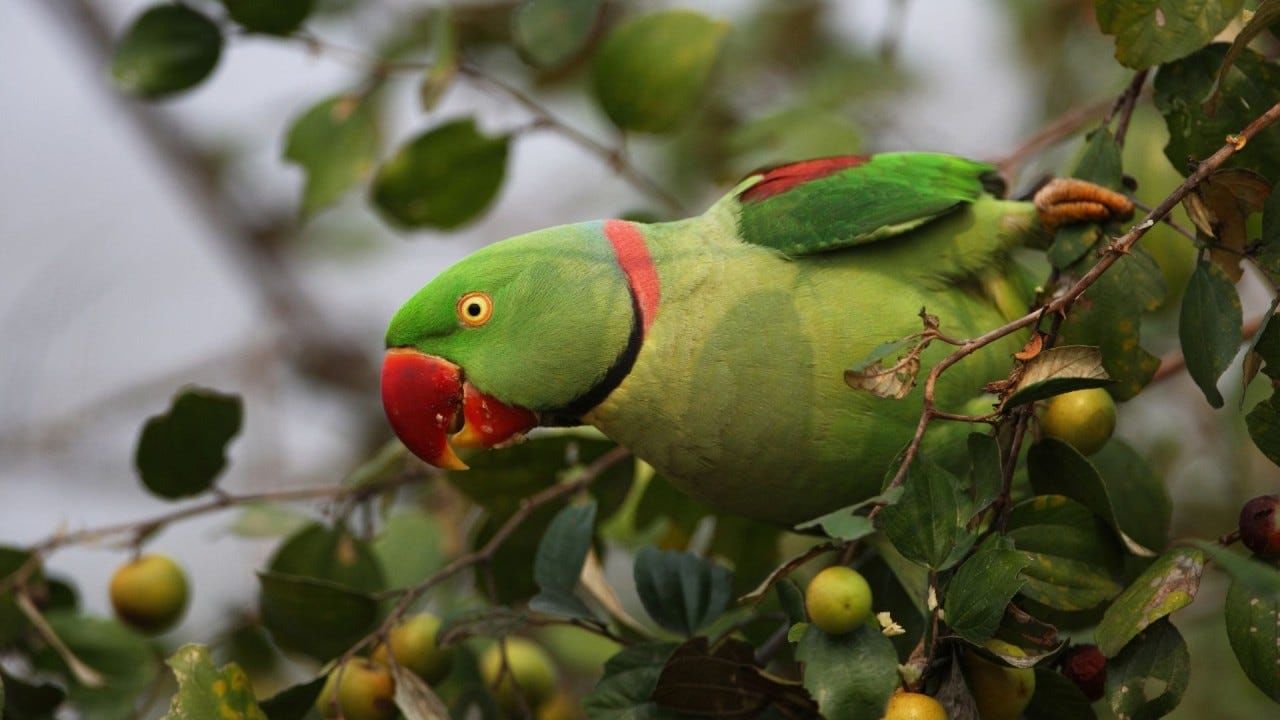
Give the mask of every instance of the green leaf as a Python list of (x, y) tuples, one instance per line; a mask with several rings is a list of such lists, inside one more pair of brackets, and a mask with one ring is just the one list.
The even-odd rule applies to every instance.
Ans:
[(301, 204), (302, 215), (308, 216), (338, 200), (357, 183), (369, 175), (377, 159), (380, 141), (375, 104), (366, 95), (342, 95), (326, 99), (313, 106), (295, 120), (288, 130), (285, 141), (284, 159), (301, 167), (306, 175)]
[(1226, 631), (1231, 647), (1245, 674), (1255, 686), (1274, 701), (1280, 703), (1280, 594), (1261, 594), (1248, 584), (1233, 579), (1228, 591), (1225, 603), (1225, 617)]
[(1280, 596), (1280, 570), (1269, 564), (1236, 553), (1215, 543), (1193, 539), (1192, 544), (1205, 553), (1237, 582), (1250, 588), (1261, 596), (1275, 598)]
[(1135, 554), (1150, 556), (1153, 552), (1129, 536), (1119, 522), (1107, 486), (1090, 461), (1069, 445), (1054, 438), (1045, 438), (1030, 448), (1027, 462), (1029, 479), (1036, 493), (1042, 495), (1062, 495), (1078, 501), (1108, 523), (1117, 533), (1129, 551)]
[(797, 583), (790, 578), (783, 578), (774, 585), (775, 592), (781, 606), (792, 624), (806, 622), (807, 614), (804, 605), (804, 594)]
[(293, 535), (278, 548), (268, 566), (269, 570), (274, 573), (325, 580), (357, 591), (378, 592), (386, 588), (383, 572), (374, 553), (367, 543), (341, 527), (331, 529), (318, 523), (314, 523)]
[(1179, 704), (1189, 681), (1190, 659), (1187, 647), (1179, 632), (1165, 619), (1152, 625), (1140, 634), (1117, 655), (1108, 662), (1106, 684), (1108, 701), (1112, 710), (1119, 716), (1136, 720), (1151, 720), (1165, 716)]
[(273, 696), (262, 701), (260, 707), (269, 720), (304, 720), (312, 710), (319, 695), (327, 679), (327, 674), (322, 674), (306, 682), (283, 689)]
[(1088, 388), (1103, 387), (1112, 383), (1103, 367), (1101, 354), (1097, 347), (1079, 346), (1058, 346), (1042, 352), (1025, 365), (1023, 373), (1013, 393), (1006, 402), (1006, 409), (1065, 393)]
[(269, 571), (258, 573), (261, 588), (260, 603), (262, 621), (278, 645), (285, 649), (300, 652), (322, 661), (332, 660), (374, 629), (379, 617), (379, 603), (374, 596), (331, 581), (283, 574)]
[(1255, 406), (1246, 417), (1246, 424), (1253, 442), (1262, 453), (1275, 464), (1280, 465), (1280, 393), (1274, 393), (1271, 397)]
[(1119, 438), (1113, 438), (1100, 450), (1087, 458), (1099, 474), (1106, 487), (1117, 525), (1130, 537), (1145, 548), (1163, 548), (1168, 544), (1172, 513), (1172, 501), (1163, 479), (1136, 450)]
[(1020, 571), (1030, 562), (1025, 554), (1014, 549), (1013, 543), (998, 535), (992, 535), (960, 566), (948, 585), (944, 605), (948, 624), (955, 633), (976, 645), (980, 645), (993, 636), (1009, 602), (1025, 583)]
[(1027, 720), (1093, 720), (1097, 717), (1089, 701), (1072, 681), (1058, 672), (1044, 668), (1035, 668), (1035, 690), (1030, 703), (1024, 713)]
[[(1060, 495), (1038, 495), (1012, 507), (1008, 520), (1008, 536), (1020, 551), (1026, 553), (1029, 565), (1022, 571), (1027, 580), (1021, 591), (1022, 596), (1054, 610), (1070, 613), (1094, 608), (1118, 595), (1124, 587), (1116, 579), (1121, 569), (1121, 554), (1113, 532), (1108, 525), (1080, 503)], [(1056, 616), (1051, 619), (1056, 622), (1063, 618)]]
[(987, 508), (998, 498), (1002, 488), (1003, 482), (999, 444), (995, 437), (982, 433), (972, 433), (968, 436), (967, 445), (971, 463), (970, 472), (970, 482), (972, 494), (972, 509), (970, 514), (975, 516)]
[(803, 684), (817, 702), (824, 718), (880, 718), (899, 681), (897, 669), (898, 659), (891, 642), (875, 627), (864, 625), (855, 631), (837, 636), (828, 635), (811, 626), (806, 629), (796, 648), (796, 657), (803, 665)]
[(1225, 401), (1216, 386), (1218, 380), (1238, 352), (1243, 339), (1241, 333), (1242, 313), (1240, 300), (1234, 285), (1223, 270), (1216, 264), (1201, 261), (1194, 271), (1184, 294), (1179, 323), (1179, 336), (1188, 371), (1213, 407), (1220, 408)]
[[(73, 681), (68, 686), (69, 699), (83, 717), (105, 720), (134, 718), (134, 704), (139, 695), (153, 683), (159, 670), (155, 654), (144, 638), (114, 620), (80, 615), (59, 610), (46, 615), (49, 626), (74, 655), (105, 678), (103, 687), (88, 687)], [(66, 669), (61, 659), (49, 651), (36, 663), (44, 668)]]
[(135, 453), (135, 465), (144, 485), (154, 494), (167, 499), (175, 499), (192, 496), (208, 490), (226, 465), (225, 449), (228, 444), (239, 432), (242, 420), (242, 405), (239, 397), (192, 386), (183, 390), (173, 398), (170, 408), (164, 413), (149, 418), (141, 431)]
[(385, 579), (376, 557), (368, 544), (341, 528), (331, 529), (319, 524), (314, 524), (293, 535), (277, 550), (265, 572), (259, 573), (261, 589), (260, 600), (263, 622), (277, 643), (287, 649), (299, 651), (321, 660), (328, 660), (340, 654), (370, 630), (378, 618), (378, 603), (372, 594), (385, 589)]
[(1104, 655), (1112, 657), (1142, 631), (1156, 621), (1189, 604), (1197, 594), (1205, 562), (1205, 554), (1197, 549), (1183, 547), (1174, 549), (1157, 558), (1108, 608), (1095, 632), (1095, 640)]
[[(1223, 145), (1227, 135), (1237, 133), (1266, 109), (1280, 100), (1280, 68), (1252, 50), (1242, 52), (1220, 86), (1222, 96), (1217, 112), (1211, 115), (1203, 111), (1198, 99), (1209, 95), (1228, 48), (1227, 44), (1213, 44), (1182, 60), (1162, 67), (1155, 81), (1155, 103), (1167, 122), (1170, 138), (1164, 152), (1175, 167), (1186, 174), (1189, 159), (1204, 160)], [(1274, 125), (1251, 138), (1244, 152), (1237, 153), (1226, 161), (1225, 166), (1250, 169), (1270, 178), (1280, 177), (1280, 129)]]
[(713, 646), (706, 637), (696, 637), (679, 646), (667, 661), (652, 694), (652, 698), (660, 707), (673, 710), (683, 715), (722, 717), (756, 716), (763, 707), (770, 707), (785, 717), (815, 717), (817, 712), (816, 704), (800, 683), (766, 673), (755, 662), (753, 645), (732, 637), (722, 638)]
[(277, 538), (293, 534), (312, 522), (308, 516), (286, 505), (266, 502), (246, 504), (239, 515), (227, 530), (234, 535), (245, 538)]
[[(1139, 343), (1142, 313), (1156, 310), (1163, 301), (1166, 291), (1164, 279), (1159, 268), (1145, 250), (1139, 247), (1119, 260), (1084, 293), (1062, 326), (1061, 337), (1062, 344), (1096, 346), (1102, 352), (1103, 366), (1109, 377), (1117, 382), (1108, 389), (1117, 399), (1124, 400), (1135, 396), (1150, 380), (1159, 365), (1159, 359), (1144, 349)], [(1072, 268), (1073, 273), (1086, 273), (1097, 260), (1099, 250), (1095, 249)]]
[(166, 662), (173, 671), (178, 685), (178, 689), (163, 720), (212, 720), (231, 717), (247, 720), (268, 720), (266, 716), (257, 704), (250, 679), (239, 666), (232, 662), (218, 669), (214, 664), (207, 646), (196, 644), (187, 644), (178, 649)]
[(134, 21), (116, 46), (111, 71), (116, 85), (126, 92), (152, 99), (168, 96), (198, 85), (214, 70), (222, 49), (222, 35), (216, 24), (204, 15), (184, 5), (166, 4), (151, 7)]
[[(1257, 262), (1260, 268), (1274, 281), (1280, 280), (1280, 181), (1274, 185), (1264, 203), (1262, 213), (1260, 248), (1258, 253)], [(1280, 373), (1280, 366), (1276, 369)]]
[(574, 58), (585, 46), (601, 14), (602, 0), (527, 0), (513, 13), (512, 39), (523, 58), (533, 66), (541, 68), (558, 68)]
[(1103, 32), (1116, 37), (1116, 60), (1133, 69), (1143, 69), (1186, 56), (1208, 43), (1238, 15), (1243, 7), (1243, 0), (1094, 0), (1099, 26)]
[(1241, 393), (1240, 401), (1243, 408), (1249, 386), (1262, 368), (1267, 366), (1266, 375), (1274, 381), (1276, 373), (1280, 373), (1280, 325), (1273, 327), (1272, 322), (1280, 305), (1280, 296), (1276, 296), (1272, 301), (1264, 316), (1261, 326), (1253, 338), (1245, 352), (1245, 357), (1242, 364)]
[(312, 11), (314, 0), (220, 0), (233, 20), (249, 31), (278, 35), (287, 35), (298, 29)]
[(860, 509), (877, 504), (889, 505), (898, 501), (902, 494), (902, 488), (898, 487), (884, 493), (801, 524), (795, 526), (801, 530), (819, 527), (829, 537), (849, 541), (855, 540), (870, 534), (875, 530), (873, 523), (867, 516), (854, 514)]
[(527, 612), (503, 606), (487, 606), (476, 609), (466, 610), (446, 616), (437, 633), (437, 642), (442, 646), (456, 645), (472, 637), (502, 638), (517, 632), (528, 625), (530, 618)]
[(637, 556), (634, 569), (634, 577), (638, 593), (647, 612), (661, 627), (690, 637), (720, 616), (728, 606), (733, 596), (733, 573), (725, 568), (695, 554), (658, 550), (652, 547), (644, 547)]
[(957, 560), (955, 549), (973, 540), (960, 524), (958, 517), (958, 480), (950, 473), (921, 456), (917, 456), (909, 469), (901, 499), (897, 503), (885, 507), (879, 516), (879, 526), (898, 551), (909, 560), (938, 570), (944, 569)]
[(675, 130), (689, 117), (706, 93), (709, 78), (729, 26), (689, 11), (671, 10), (641, 16), (625, 21), (614, 28), (599, 48), (593, 68), (592, 87), (595, 97), (614, 124), (623, 130), (663, 133)]
[(425, 512), (416, 508), (402, 508), (392, 512), (372, 545), (372, 550), (385, 575), (386, 586), (390, 588), (401, 588), (414, 585), (424, 580), (444, 563), (444, 540), (438, 522)]
[(1086, 147), (1072, 173), (1072, 177), (1091, 182), (1116, 191), (1122, 190), (1123, 184), (1122, 153), (1119, 145), (1108, 128), (1101, 128), (1088, 134)]
[(606, 662), (603, 675), (593, 690), (583, 698), (583, 707), (589, 720), (675, 720), (674, 713), (659, 708), (650, 698), (667, 660), (676, 648), (675, 644), (650, 643), (631, 646), (623, 649)]
[(510, 136), (488, 137), (479, 132), (472, 117), (446, 123), (421, 134), (403, 146), (377, 170), (371, 189), (371, 201), (388, 222), (405, 229), (430, 228), (452, 230), (478, 217), (494, 201), (505, 175)]
[(583, 505), (566, 507), (557, 514), (540, 541), (534, 563), (534, 576), (541, 592), (530, 601), (530, 609), (540, 612), (571, 618), (593, 618), (592, 612), (575, 593), (583, 566), (591, 546), (597, 507), (594, 501)]

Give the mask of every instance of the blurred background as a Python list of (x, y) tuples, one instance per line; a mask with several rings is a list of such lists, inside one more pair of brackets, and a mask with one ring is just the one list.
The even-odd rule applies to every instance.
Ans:
[[(55, 532), (148, 516), (166, 506), (140, 490), (131, 462), (137, 430), (183, 384), (196, 383), (243, 395), (246, 421), (223, 486), (242, 491), (334, 483), (389, 437), (375, 392), (382, 331), (396, 306), (439, 271), (481, 245), (545, 226), (630, 213), (661, 217), (666, 212), (621, 179), (598, 157), (553, 132), (522, 132), (512, 146), (503, 188), (484, 216), (454, 232), (397, 232), (378, 219), (360, 191), (303, 222), (298, 209), (303, 172), (281, 160), (285, 128), (316, 101), (361, 83), (359, 64), (300, 42), (245, 36), (232, 38), (213, 77), (194, 92), (147, 106), (114, 91), (109, 76), (110, 43), (147, 3), (142, 0), (7, 0), (0, 10), (0, 543), (27, 545)], [(675, 136), (629, 144), (633, 163), (697, 213), (749, 170), (779, 160), (852, 152), (924, 148), (1000, 160), (1057, 117), (1102, 112), (1131, 76), (1112, 59), (1112, 41), (1098, 32), (1089, 0), (848, 1), (685, 0), (631, 5), (688, 7), (728, 21), (734, 27), (714, 91), (689, 127)], [(1212, 412), (1185, 374), (1175, 374), (1122, 408), (1119, 432), (1167, 472), (1175, 503), (1174, 534), (1211, 537), (1233, 526), (1240, 501), (1277, 484), (1275, 468), (1257, 453), (1243, 430), (1238, 387), (1222, 412)], [(149, 547), (183, 559), (196, 585), (193, 607), (171, 641), (207, 637), (255, 602), (255, 575), (272, 544), (232, 535), (230, 514), (210, 515), (166, 529)], [(569, 125), (609, 142), (612, 126), (582, 91), (582, 68), (537, 74), (503, 41), (510, 2), (453, 2), (468, 32), (464, 53), (489, 73), (531, 93)], [(1200, 601), (1174, 618), (1192, 646), (1192, 686), (1174, 717), (1255, 717), (1271, 708), (1232, 660), (1220, 622), (1221, 578), (1207, 574)], [(419, 108), (412, 76), (391, 79), (380, 97), (382, 156), (439, 119), (472, 114), (489, 134), (522, 128), (531, 116), (508, 97), (473, 83), (455, 82), (428, 119)], [(412, 57), (415, 19), (433, 6), (424, 0), (328, 0), (307, 27), (328, 42), (371, 51), (401, 42)], [(1126, 170), (1140, 179), (1140, 197), (1157, 201), (1180, 180), (1162, 153), (1164, 126), (1146, 98), (1139, 107), (1126, 149)], [(50, 569), (78, 578), (86, 608), (106, 611), (106, 581), (119, 559), (118, 550), (77, 547), (55, 554)], [(1184, 284), (1194, 257), (1184, 240), (1154, 232), (1145, 243), (1175, 289)], [(1082, 144), (1077, 136), (1019, 165), (1015, 190), (1028, 188), (1042, 173), (1066, 169)], [(1144, 346), (1161, 356), (1177, 347), (1176, 326), (1159, 313), (1144, 325)], [(1245, 318), (1258, 317), (1267, 302), (1257, 283), (1246, 279)], [(1239, 386), (1238, 367), (1222, 387)]]

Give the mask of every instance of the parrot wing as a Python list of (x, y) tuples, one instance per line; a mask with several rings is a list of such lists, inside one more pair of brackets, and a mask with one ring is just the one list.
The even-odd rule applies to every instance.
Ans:
[(755, 174), (738, 186), (726, 200), (738, 203), (738, 236), (745, 242), (769, 247), (791, 256), (800, 256), (852, 247), (901, 235), (974, 201), (988, 193), (999, 194), (1003, 188), (994, 166), (941, 153), (903, 152), (861, 156), (836, 156), (781, 165)]

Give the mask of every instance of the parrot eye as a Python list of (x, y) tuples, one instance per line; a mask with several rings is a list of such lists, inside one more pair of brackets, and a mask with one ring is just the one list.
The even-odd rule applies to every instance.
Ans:
[(471, 327), (478, 327), (486, 324), (492, 315), (493, 307), (492, 298), (486, 293), (477, 291), (464, 294), (458, 301), (456, 307), (456, 312), (459, 319), (464, 325)]

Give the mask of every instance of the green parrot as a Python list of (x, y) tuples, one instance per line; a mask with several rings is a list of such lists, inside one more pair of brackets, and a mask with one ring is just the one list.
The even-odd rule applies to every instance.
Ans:
[[(921, 308), (939, 319), (942, 332), (953, 337), (974, 337), (1026, 312), (1033, 293), (1010, 254), (1013, 247), (1043, 244), (1047, 229), (1064, 222), (1132, 213), (1125, 197), (1080, 181), (1055, 180), (1030, 202), (1000, 199), (994, 167), (951, 155), (918, 152), (822, 158), (784, 165), (753, 174), (697, 218), (654, 224), (607, 220), (554, 227), (501, 241), (464, 258), (427, 284), (396, 313), (387, 331), (381, 395), (391, 425), (408, 449), (432, 465), (462, 470), (453, 446), (492, 447), (515, 441), (535, 426), (592, 425), (648, 463), (683, 491), (719, 510), (790, 526), (877, 494), (887, 469), (913, 433), (922, 408), (918, 388), (901, 401), (849, 389), (843, 372), (877, 346), (921, 330)], [(993, 402), (982, 386), (1007, 375), (1023, 339), (1015, 335), (980, 350), (945, 374), (936, 391), (939, 410), (986, 413)], [(924, 451), (944, 463), (961, 456), (969, 425), (937, 422), (925, 437)], [(926, 370), (949, 350), (934, 346), (921, 359)]]

